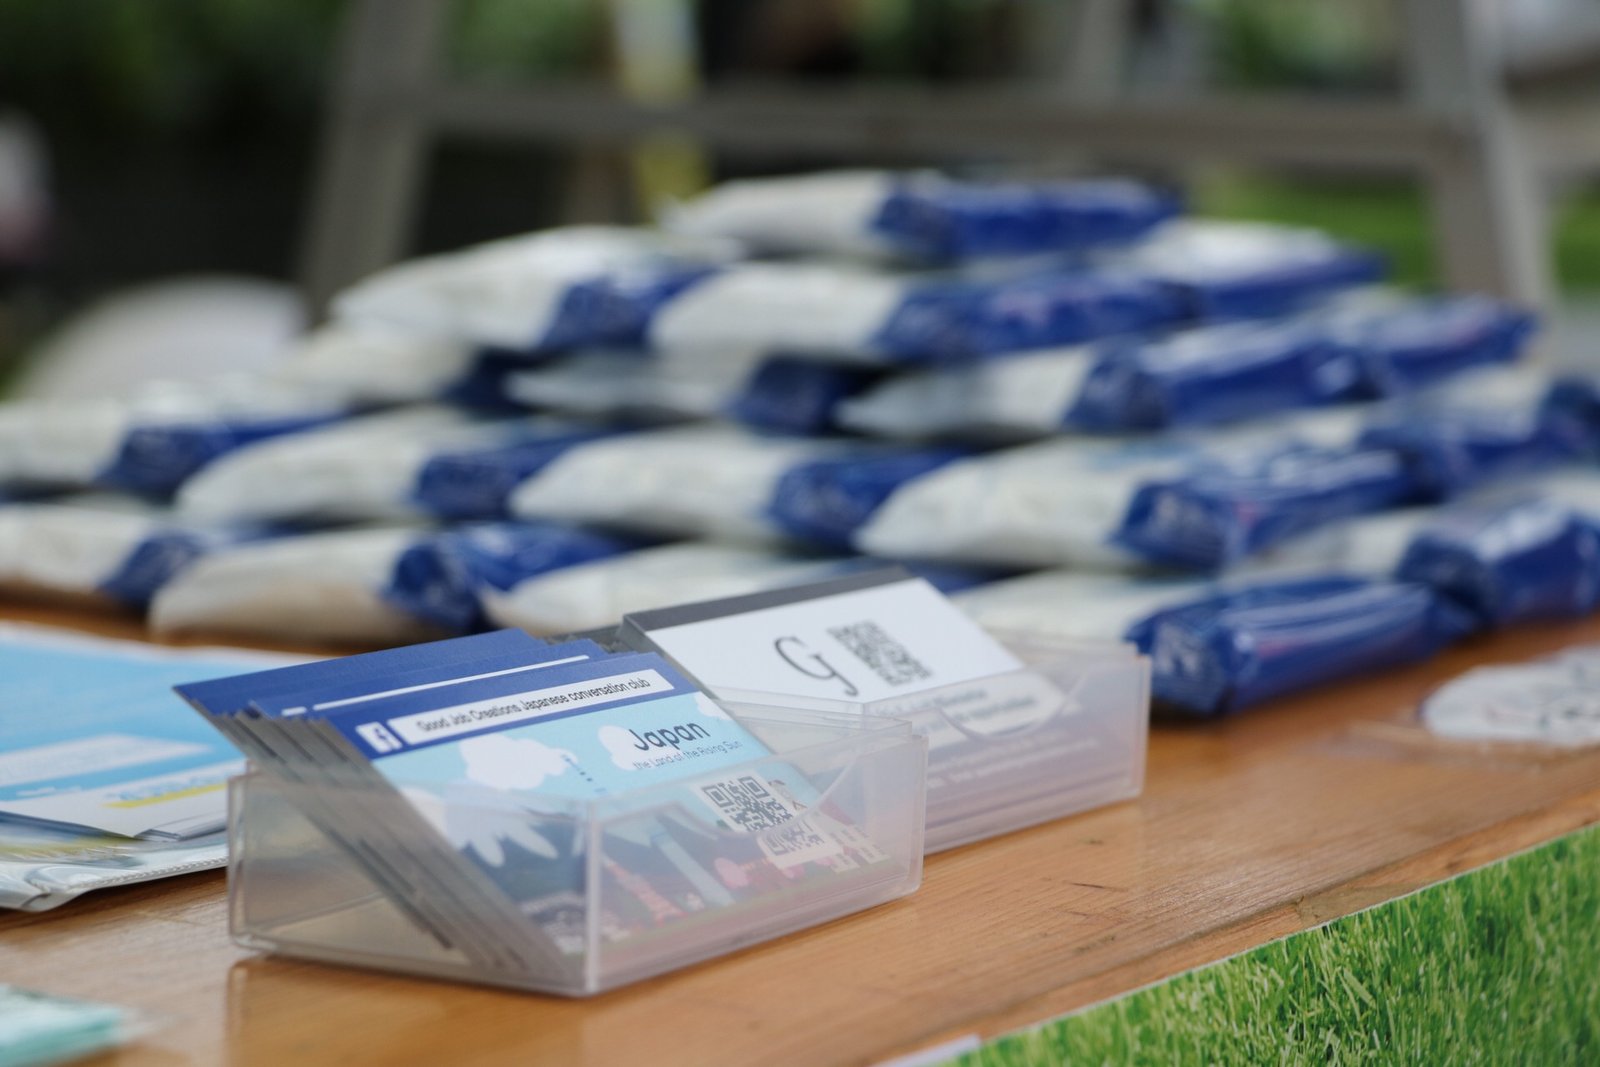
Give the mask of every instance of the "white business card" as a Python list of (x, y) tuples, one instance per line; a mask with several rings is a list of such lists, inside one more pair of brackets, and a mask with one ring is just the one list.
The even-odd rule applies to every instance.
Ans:
[[(628, 617), (634, 628), (691, 675), (713, 690), (746, 690), (865, 704), (1020, 670), (1021, 662), (927, 582), (901, 575), (888, 582), (848, 589), (852, 582), (818, 584), (819, 595), (787, 599), (781, 594), (734, 599), (706, 606), (706, 613), (690, 608), (641, 613)], [(729, 610), (703, 617), (721, 604)]]

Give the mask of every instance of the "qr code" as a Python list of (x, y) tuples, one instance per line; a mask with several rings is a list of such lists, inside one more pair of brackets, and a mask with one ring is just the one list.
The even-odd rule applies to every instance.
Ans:
[(807, 815), (800, 814), (801, 808), (785, 793), (781, 782), (766, 780), (756, 775), (745, 775), (733, 780), (699, 784), (698, 789), (702, 796), (730, 826), (747, 833), (759, 833), (758, 843), (765, 854), (781, 867), (793, 866), (837, 851), (836, 847), (811, 824)]
[(896, 686), (931, 678), (931, 671), (875, 622), (865, 621), (832, 628), (827, 631), (887, 684)]
[(794, 813), (755, 776), (746, 775), (737, 779), (701, 784), (699, 790), (715, 809), (733, 826), (745, 832), (756, 832), (777, 826), (791, 819)]
[(809, 858), (818, 848), (833, 851), (831, 844), (802, 817), (786, 826), (763, 835), (761, 845), (767, 854), (778, 860), (792, 856)]

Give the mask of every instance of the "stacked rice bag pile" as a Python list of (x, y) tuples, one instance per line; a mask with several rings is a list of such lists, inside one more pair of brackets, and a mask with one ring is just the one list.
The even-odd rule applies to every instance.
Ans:
[[(0, 508), (0, 581), (148, 604), (153, 625), (377, 643), (503, 624), (556, 633), (609, 624), (626, 611), (810, 580), (881, 559), (909, 562), (994, 626), (1137, 640), (1155, 656), (1159, 693), (1175, 706), (1207, 715), (1380, 663), (1420, 657), (1476, 628), (1593, 606), (1585, 598), (1499, 585), (1508, 528), (1538, 557), (1526, 507), (1572, 535), (1559, 551), (1579, 552), (1589, 512), (1549, 488), (1532, 501), (1492, 496), (1511, 477), (1580, 466), (1592, 456), (1600, 392), (1513, 369), (1533, 326), (1527, 315), (1482, 297), (1407, 297), (1379, 288), (1381, 261), (1312, 231), (1181, 218), (1173, 198), (1132, 182), (973, 183), (929, 175), (852, 172), (730, 183), (670, 212), (661, 230), (559, 229), (399, 265), (353, 286), (242, 414), (233, 395), (211, 387), (186, 407), (131, 397), (93, 418), (27, 409), (0, 414), (0, 491), (130, 490), (159, 505), (53, 500)], [(105, 515), (96, 563), (41, 581), (37, 544), (71, 545), (47, 516), (93, 507)], [(1349, 549), (1385, 522), (1412, 522), (1397, 558), (1364, 564)], [(139, 552), (158, 557), (138, 583), (115, 579)], [(1412, 543), (1455, 546), (1426, 565), (1411, 558)], [(65, 438), (79, 450), (67, 464), (47, 442)], [(183, 549), (148, 549), (155, 532)], [(1244, 654), (1283, 654), (1266, 667)]]
[[(525, 514), (706, 536), (788, 537), (887, 557), (1046, 571), (964, 595), (991, 624), (1074, 634), (1079, 616), (1100, 616), (1082, 636), (1134, 639), (1155, 654), (1159, 693), (1173, 705), (1208, 715), (1356, 670), (1421, 657), (1486, 623), (1450, 584), (1409, 569), (1356, 571), (1307, 554), (1300, 541), (1348, 518), (1448, 501), (1518, 473), (1584, 460), (1591, 453), (1589, 423), (1558, 411), (1548, 380), (1498, 369), (1517, 360), (1533, 325), (1527, 315), (1480, 297), (1409, 298), (1370, 286), (1382, 273), (1375, 258), (1312, 232), (1174, 219), (1141, 237), (1083, 242), (1050, 258), (984, 262), (941, 274), (886, 270), (882, 263), (949, 261), (959, 241), (900, 239), (883, 231), (901, 191), (877, 176), (851, 175), (735, 184), (683, 208), (673, 222), (685, 233), (741, 240), (764, 255), (806, 257), (738, 264), (661, 309), (648, 337), (676, 379), (740, 367), (745, 391), (720, 395), (719, 411), (768, 429), (811, 430), (813, 439), (741, 437), (727, 427), (674, 429), (651, 436), (650, 476), (613, 493), (588, 490), (639, 468), (625, 441), (594, 449), (518, 492), (513, 507)], [(1172, 636), (1239, 605), (1289, 625), (1266, 642), (1257, 630), (1184, 645)], [(763, 376), (781, 376), (806, 403), (800, 418), (751, 399)], [(1218, 578), (1281, 545), (1295, 548), (1286, 575)], [(566, 371), (558, 366), (518, 376), (513, 392), (550, 403)], [(1094, 600), (1144, 596), (1153, 581), (1167, 598), (1132, 618), (1093, 611)], [(1253, 650), (1296, 650), (1264, 669), (1228, 642)], [(1155, 608), (1187, 609), (1158, 628)], [(940, 212), (923, 185), (923, 219)], [(934, 233), (964, 233), (947, 219)]]
[(248, 523), (211, 525), (179, 515), (167, 504), (184, 481), (226, 454), (274, 439), (338, 424), (357, 410), (344, 399), (280, 383), (231, 379), (202, 386), (160, 383), (129, 396), (79, 401), (19, 402), (0, 406), (0, 589), (25, 595), (92, 603), (117, 603), (142, 610), (161, 587), (202, 556), (270, 535), (270, 531)]
[[(273, 380), (152, 386), (133, 395), (78, 403), (16, 403), (0, 410), (0, 589), (23, 596), (119, 604), (146, 611), (158, 631), (198, 629), (310, 641), (398, 642), (511, 621), (549, 631), (613, 622), (622, 611), (712, 592), (733, 593), (832, 574), (863, 563), (813, 548), (789, 552), (753, 545), (666, 544), (670, 537), (511, 518), (511, 493), (568, 450), (640, 429), (646, 422), (532, 414), (510, 403), (502, 386), (508, 371), (538, 365), (567, 350), (610, 351), (643, 366), (642, 326), (659, 303), (731, 261), (733, 245), (643, 231), (582, 227), (534, 235), (396, 268), (344, 294), (333, 324), (305, 339)], [(949, 589), (975, 580), (963, 567), (925, 567), (922, 572)], [(615, 558), (617, 565), (594, 571), (583, 565)]]

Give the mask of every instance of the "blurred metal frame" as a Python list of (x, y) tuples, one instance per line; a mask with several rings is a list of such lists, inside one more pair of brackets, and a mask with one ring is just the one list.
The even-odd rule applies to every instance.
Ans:
[[(1512, 112), (1492, 47), (1494, 0), (1404, 0), (1406, 99), (1371, 103), (1281, 98), (1130, 99), (1117, 93), (1117, 57), (1125, 46), (1128, 0), (1081, 0), (1045, 23), (1071, 36), (1059, 59), (1066, 68), (1047, 90), (743, 84), (653, 102), (605, 84), (551, 84), (514, 88), (466, 85), (441, 76), (437, 63), (448, 0), (353, 0), (329, 108), (301, 276), (315, 308), (339, 287), (402, 256), (433, 138), (441, 133), (626, 146), (665, 128), (680, 131), (713, 148), (925, 162), (983, 154), (1024, 156), (1069, 151), (1168, 165), (1227, 160), (1297, 167), (1332, 166), (1413, 173), (1428, 184), (1442, 280), (1452, 287), (1490, 292), (1540, 307), (1553, 295), (1540, 177), (1543, 156), (1571, 167), (1600, 154), (1595, 118), (1526, 124)], [(680, 7), (693, 0), (657, 0)]]
[(1408, 92), (1419, 113), (1461, 125), (1463, 137), (1424, 163), (1424, 176), (1430, 187), (1436, 257), (1448, 282), (1455, 288), (1492, 292), (1541, 307), (1553, 298), (1552, 266), (1538, 164), (1506, 99), (1505, 76), (1494, 49), (1495, 0), (1406, 0), (1402, 35)]
[(446, 0), (357, 0), (351, 6), (341, 38), (310, 201), (310, 214), (299, 278), (313, 313), (320, 315), (329, 297), (348, 283), (404, 256), (420, 201), (428, 156), (439, 125), (426, 111), (412, 107), (408, 102), (439, 87), (438, 69)]

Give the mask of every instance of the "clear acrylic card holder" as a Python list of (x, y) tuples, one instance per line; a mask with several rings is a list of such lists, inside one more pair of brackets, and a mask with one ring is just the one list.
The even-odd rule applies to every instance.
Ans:
[[(713, 772), (589, 801), (479, 789), (446, 791), (422, 819), (442, 832), (403, 838), (396, 829), (417, 815), (391, 806), (405, 801), (405, 784), (339, 781), (308, 785), (259, 770), (235, 780), (230, 791), (230, 929), (237, 943), (299, 958), (574, 996), (593, 994), (896, 899), (918, 888), (922, 868), (927, 742), (905, 722), (768, 707), (747, 708), (721, 701), (771, 754)], [(353, 822), (351, 813), (397, 812), (383, 828)], [(498, 891), (499, 908), (480, 903)]]
[(1011, 633), (994, 634), (1024, 665), (1025, 669), (866, 704), (719, 688), (719, 698), (745, 708), (800, 705), (834, 714), (907, 720), (929, 741), (926, 848), (931, 853), (1137, 796), (1143, 787), (1149, 714), (1149, 663), (1130, 645), (1111, 642), (1053, 642)]

